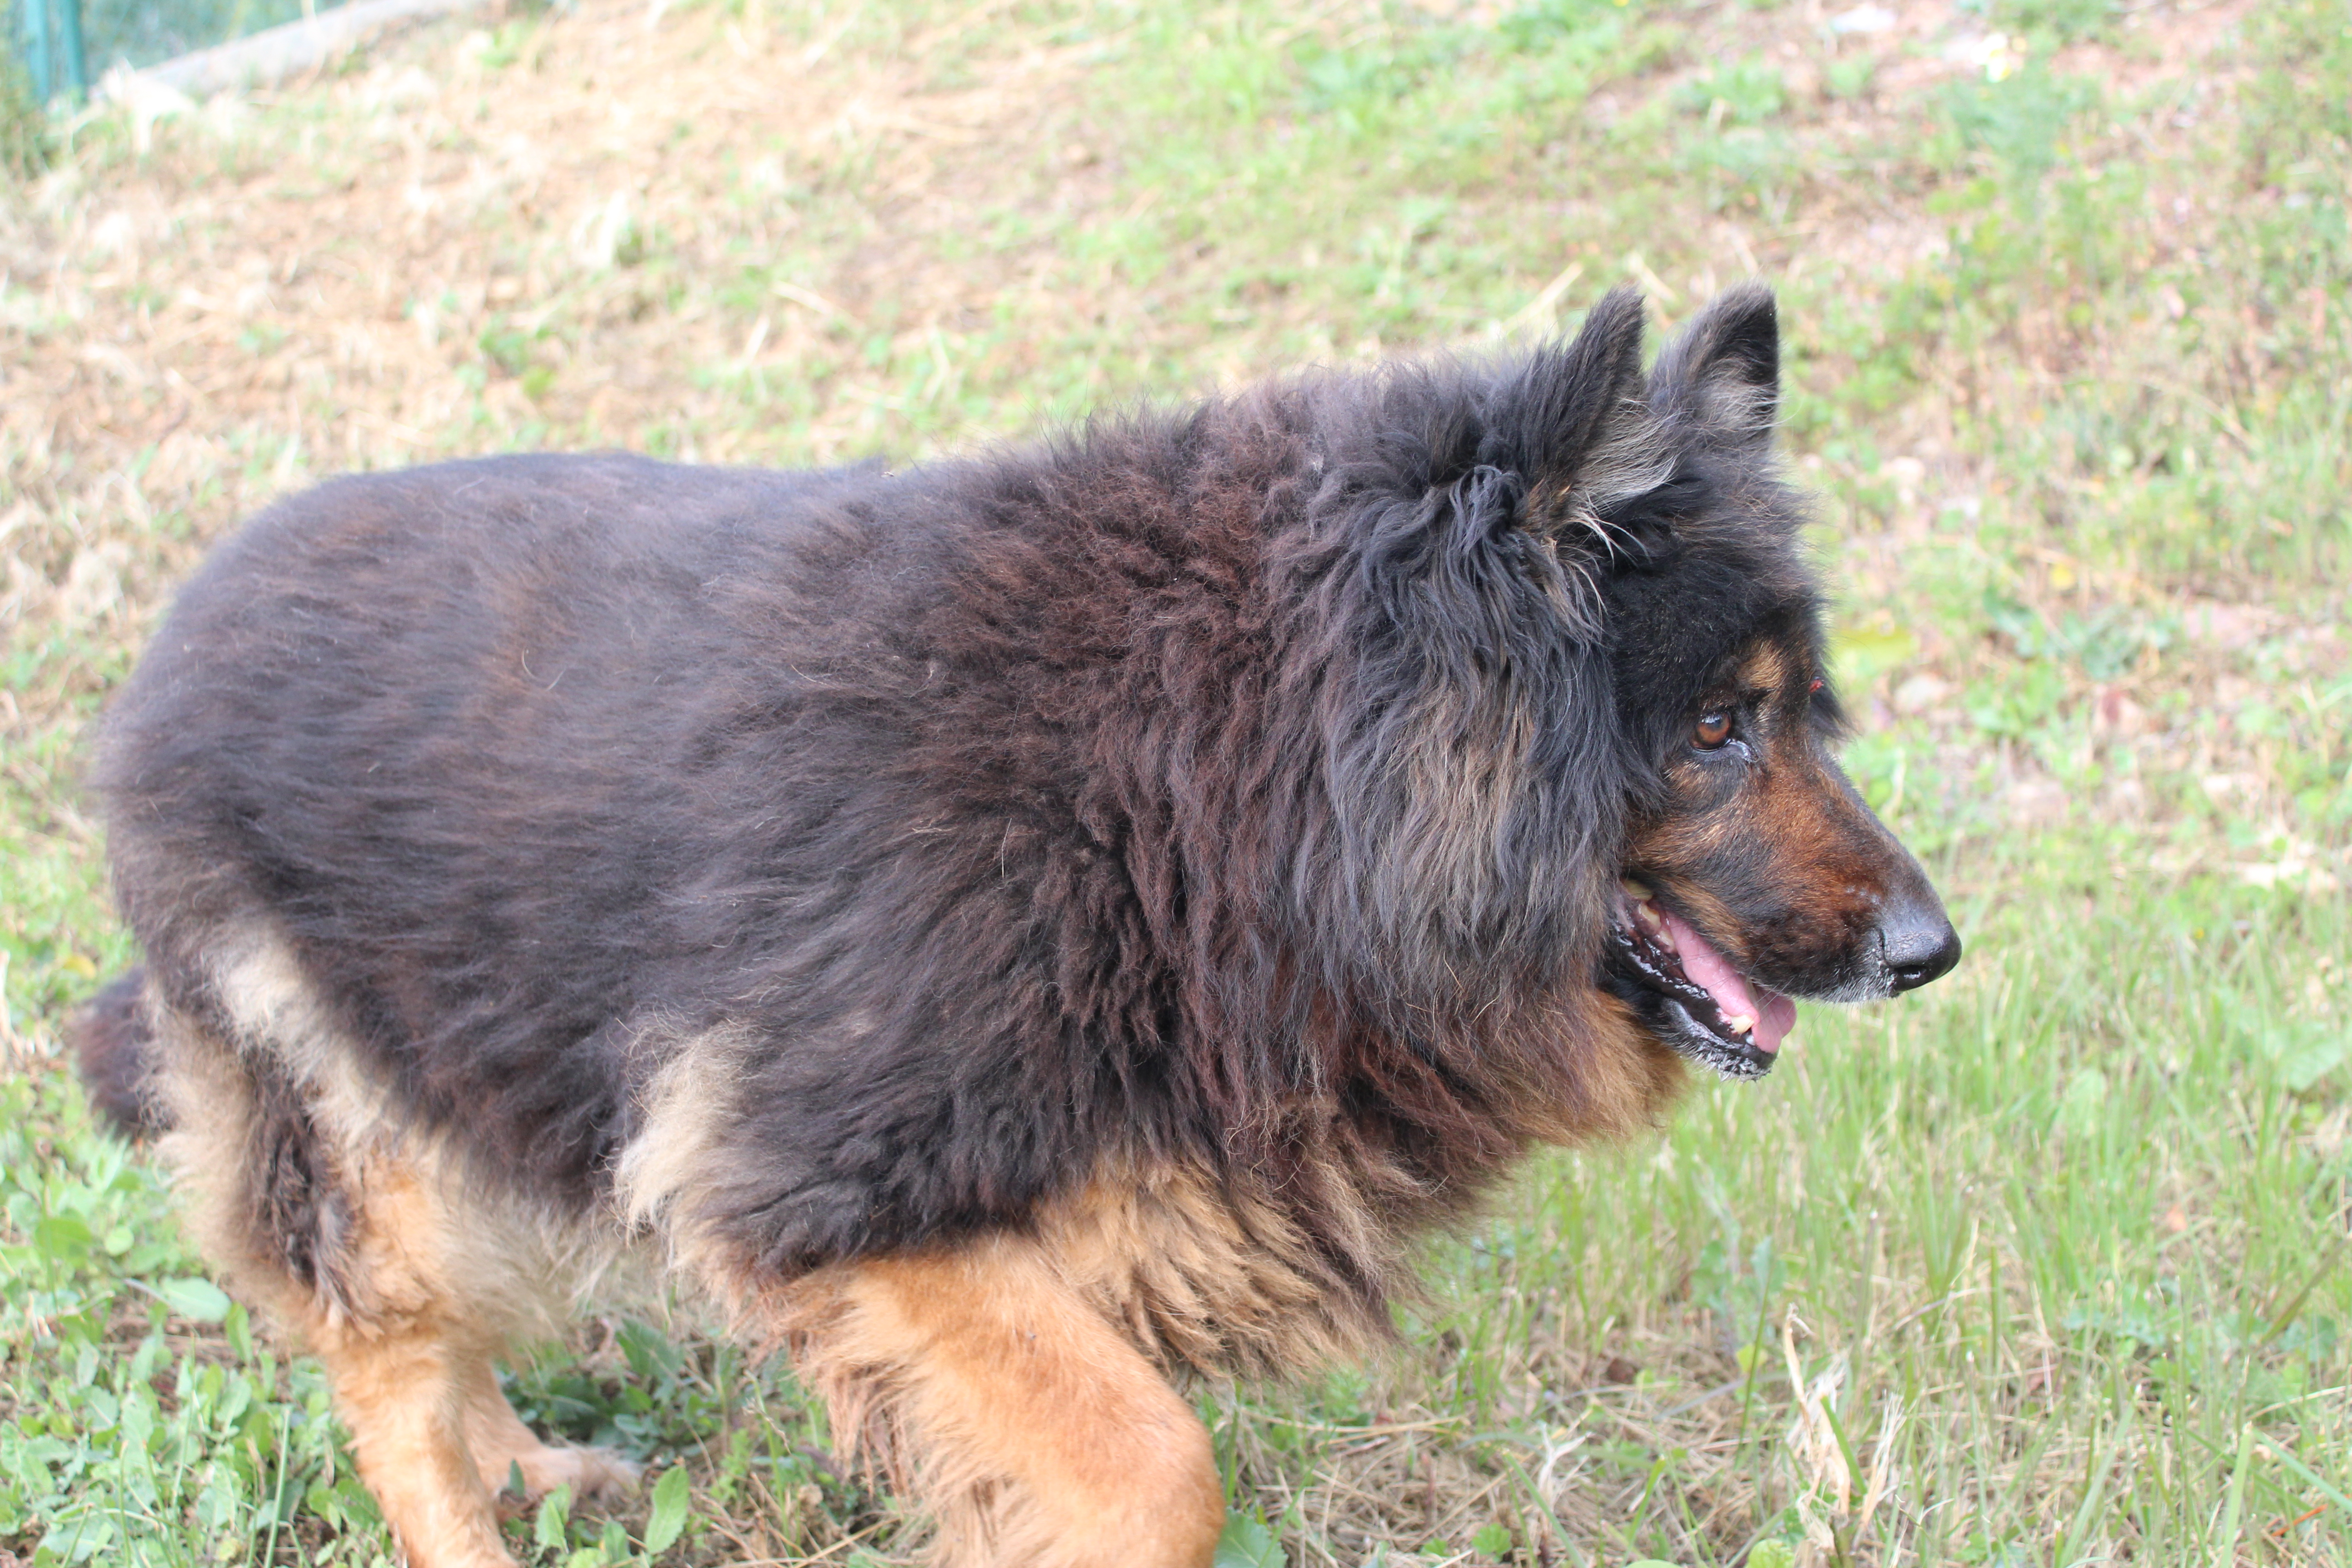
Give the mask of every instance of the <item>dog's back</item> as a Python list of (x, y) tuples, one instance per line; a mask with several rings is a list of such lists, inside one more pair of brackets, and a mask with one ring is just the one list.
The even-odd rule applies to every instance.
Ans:
[(118, 889), (168, 1004), (197, 1016), (235, 1011), (295, 970), (386, 1099), (380, 1113), (448, 1130), (499, 1173), (551, 1200), (583, 1207), (613, 1155), (643, 1065), (630, 1051), (641, 1017), (649, 989), (692, 957), (688, 904), (734, 891), (708, 884), (718, 836), (737, 830), (696, 796), (722, 769), (730, 709), (774, 692), (782, 673), (745, 668), (750, 645), (721, 626), (730, 579), (803, 584), (823, 574), (816, 551), (784, 573), (774, 558), (822, 531), (823, 498), (860, 479), (683, 468), (606, 457), (492, 459), (334, 482), (272, 509), (221, 550), (187, 588), (108, 720), (97, 782), (111, 803)]

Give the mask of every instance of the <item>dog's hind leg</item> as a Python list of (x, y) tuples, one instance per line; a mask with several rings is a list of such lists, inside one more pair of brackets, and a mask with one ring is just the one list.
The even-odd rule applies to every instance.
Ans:
[(575, 1496), (619, 1494), (635, 1483), (636, 1467), (602, 1449), (545, 1444), (520, 1421), (498, 1385), (494, 1359), (504, 1347), (506, 1315), (497, 1307), (499, 1259), (483, 1257), (485, 1239), (500, 1234), (491, 1220), (451, 1203), (446, 1183), (371, 1164), (364, 1178), (354, 1293), (368, 1302), (363, 1315), (315, 1311), (301, 1328), (306, 1341), (325, 1363), (362, 1471), (415, 1568), (474, 1568), (509, 1562), (498, 1539), (495, 1498), (516, 1470), (530, 1496), (570, 1485)]
[(488, 1373), (489, 1354), (420, 1319), (369, 1335), (310, 1324), (310, 1342), (325, 1364), (339, 1408), (352, 1432), (354, 1457), (411, 1568), (513, 1568), (499, 1537), (493, 1497), (467, 1442), (467, 1384)]
[[(455, 1202), (456, 1184), (388, 1128), (354, 1132), (348, 1107), (339, 1115), (299, 1066), (297, 1036), (239, 1018), (238, 1045), (205, 1021), (162, 1009), (162, 1084), (170, 1110), (166, 1153), (177, 1169), (193, 1236), (237, 1291), (323, 1362), (361, 1472), (412, 1568), (512, 1568), (499, 1540), (493, 1498), (469, 1442), (482, 1388), (496, 1395), (492, 1366), (513, 1317), (503, 1234)], [(280, 1007), (258, 1023), (276, 1026), (293, 1015)]]
[[(220, 1182), (184, 1161), (181, 1169), (198, 1196), (200, 1238), (242, 1295), (257, 1302), (323, 1363), (360, 1471), (406, 1558), (408, 1568), (512, 1568), (500, 1542), (493, 1500), (469, 1443), (470, 1393), (489, 1381), (501, 1337), (497, 1323), (450, 1287), (452, 1227), (434, 1181), (381, 1156), (348, 1163), (325, 1176), (318, 1161), (300, 1162), (312, 1180), (306, 1185), (283, 1169), (299, 1162), (280, 1139), (274, 1162), (278, 1186), (244, 1189), (234, 1174)], [(268, 1228), (297, 1197), (331, 1215), (312, 1234), (321, 1251), (306, 1257), (286, 1231)], [(174, 1140), (191, 1141), (184, 1114)], [(273, 1141), (266, 1131), (248, 1146)]]
[(842, 1265), (805, 1282), (787, 1321), (803, 1373), (827, 1394), (841, 1442), (869, 1436), (882, 1444), (895, 1471), (910, 1479), (939, 1523), (938, 1563), (951, 1568), (1208, 1568), (1223, 1520), (1223, 1500), (1206, 1428), (1148, 1359), (1065, 1280), (1032, 1240), (996, 1236), (950, 1250)]

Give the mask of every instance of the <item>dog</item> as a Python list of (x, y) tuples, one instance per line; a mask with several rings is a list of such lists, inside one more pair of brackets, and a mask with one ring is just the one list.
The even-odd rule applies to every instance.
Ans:
[(1913, 989), (1952, 967), (1960, 945), (1926, 876), (1845, 782), (1801, 499), (1775, 471), (1780, 334), (1771, 294), (1748, 286), (1692, 318), (1645, 374), (1642, 300), (1608, 295), (1572, 340), (1496, 357), (1302, 374), (1190, 407), (1101, 418), (1045, 446), (908, 468), (787, 473), (675, 467), (626, 456), (512, 456), (336, 480), (270, 508), (220, 547), (186, 587), (103, 722), (95, 761), (120, 907), (146, 956), (88, 1016), (80, 1049), (101, 1100), (160, 1132), (201, 1246), (234, 1289), (323, 1361), (361, 1470), (413, 1568), (505, 1566), (493, 1498), (514, 1470), (530, 1489), (625, 1487), (628, 1463), (537, 1438), (501, 1396), (493, 1363), (518, 1336), (547, 1332), (614, 1258), (646, 1258), (757, 1346), (776, 1345), (933, 1519), (942, 1564), (1204, 1568), (1225, 1515), (1208, 1434), (1176, 1386), (1194, 1376), (1282, 1376), (1380, 1342), (1416, 1237), (1465, 1214), (1526, 1150), (1654, 1127), (1696, 1066), (1738, 1079), (1769, 1071), (1802, 997), (1851, 1003)]

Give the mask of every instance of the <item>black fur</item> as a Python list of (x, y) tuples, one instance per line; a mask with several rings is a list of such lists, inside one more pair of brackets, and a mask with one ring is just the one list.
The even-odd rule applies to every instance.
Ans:
[(307, 1096), (281, 1068), (257, 1053), (243, 1063), (255, 1091), (243, 1187), (256, 1216), (257, 1232), (275, 1245), (277, 1263), (288, 1278), (322, 1300), (348, 1310), (360, 1301), (360, 1292), (349, 1276), (348, 1247), (358, 1228), (348, 1185), (332, 1165), (329, 1141), (321, 1137)]
[[(404, 1116), (450, 1133), (483, 1170), (577, 1214), (603, 1205), (652, 1073), (706, 1030), (746, 1044), (733, 1102), (711, 1108), (727, 1176), (707, 1215), (752, 1268), (774, 1274), (1011, 1224), (1114, 1160), (1179, 1160), (1271, 1194), (1318, 1248), (1333, 1282), (1377, 1316), (1383, 1265), (1338, 1218), (1339, 1189), (1397, 1231), (1453, 1213), (1529, 1140), (1638, 1123), (1678, 1081), (1666, 1047), (1610, 1014), (1595, 977), (1627, 837), (1705, 680), (1762, 630), (1817, 646), (1817, 599), (1765, 441), (1777, 356), (1769, 295), (1750, 291), (1704, 315), (1644, 384), (1638, 300), (1612, 295), (1573, 343), (1503, 360), (1304, 376), (1180, 412), (1102, 420), (1047, 448), (911, 468), (793, 475), (676, 468), (629, 457), (511, 457), (337, 480), (271, 509), (220, 550), (186, 590), (107, 721), (100, 767), (123, 905), (167, 1004), (204, 1011), (222, 932), (261, 921), (281, 936)], [(280, 1151), (300, 1180), (278, 1201), (323, 1214), (314, 1166)]]
[(144, 1011), (145, 973), (135, 967), (108, 984), (76, 1014), (69, 1029), (81, 1078), (92, 1105), (118, 1131), (129, 1137), (141, 1138), (160, 1130), (162, 1116), (149, 1079), (152, 1066)]

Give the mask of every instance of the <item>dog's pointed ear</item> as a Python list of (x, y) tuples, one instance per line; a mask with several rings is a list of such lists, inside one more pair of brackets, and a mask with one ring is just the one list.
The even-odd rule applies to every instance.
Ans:
[(1770, 289), (1758, 282), (1727, 290), (1691, 320), (1663, 352), (1650, 381), (1652, 405), (1662, 414), (1724, 447), (1755, 447), (1769, 444), (1778, 415), (1780, 360), (1776, 302)]
[(1595, 305), (1573, 342), (1538, 351), (1507, 395), (1509, 416), (1499, 430), (1516, 447), (1514, 466), (1528, 483), (1523, 519), (1535, 531), (1556, 535), (1574, 521), (1590, 519), (1619, 501), (1654, 489), (1666, 479), (1670, 465), (1645, 394), (1642, 364), (1645, 311), (1641, 295), (1629, 287), (1619, 287)]

